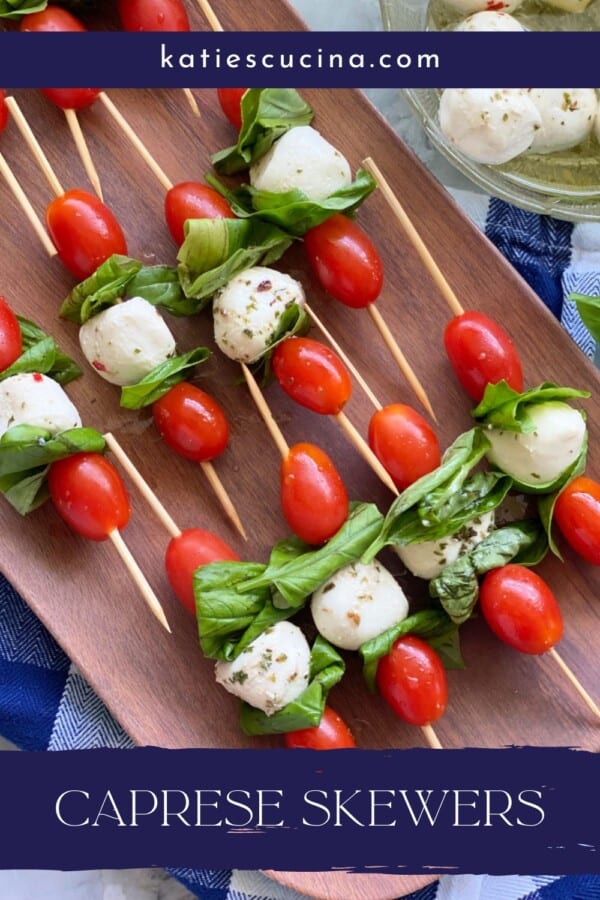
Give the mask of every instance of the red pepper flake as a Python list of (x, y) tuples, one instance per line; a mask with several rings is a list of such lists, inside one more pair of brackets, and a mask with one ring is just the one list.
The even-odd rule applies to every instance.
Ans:
[(92, 361), (92, 366), (98, 371), (104, 372), (107, 371), (107, 367), (101, 362), (97, 360)]
[(272, 286), (272, 282), (271, 281), (267, 279), (259, 283), (256, 289), (258, 293), (259, 292), (264, 292), (270, 290)]
[(485, 8), (489, 11), (501, 11), (505, 9), (506, 3), (501, 0), (488, 0)]
[(43, 377), (42, 374), (38, 373), (33, 373), (33, 377), (34, 381), (38, 382), (42, 382), (43, 381)]

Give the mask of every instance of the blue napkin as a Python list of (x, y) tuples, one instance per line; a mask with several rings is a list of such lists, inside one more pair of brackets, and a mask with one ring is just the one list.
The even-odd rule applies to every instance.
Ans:
[[(0, 574), (0, 734), (24, 750), (51, 750), (133, 746), (131, 741), (32, 612)], [(457, 191), (454, 197), (536, 291), (586, 354), (594, 358), (597, 346), (581, 322), (574, 305), (566, 299), (570, 291), (600, 294), (600, 225), (573, 225), (518, 210), (498, 200)], [(600, 876), (536, 877), (445, 876), (431, 886), (410, 895), (410, 900), (600, 900)], [(213, 900), (300, 900), (300, 895), (288, 891), (256, 872), (176, 869), (171, 872), (198, 897)]]

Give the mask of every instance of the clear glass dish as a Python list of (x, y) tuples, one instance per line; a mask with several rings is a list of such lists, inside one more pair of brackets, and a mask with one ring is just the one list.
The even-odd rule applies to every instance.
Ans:
[[(571, 221), (600, 221), (600, 145), (592, 137), (579, 147), (553, 154), (525, 154), (502, 166), (492, 166), (475, 163), (447, 142), (439, 127), (438, 120), (439, 91), (427, 89), (405, 89), (403, 94), (411, 110), (420, 121), (430, 141), (445, 158), (476, 185), (486, 192), (525, 209)], [(417, 31), (452, 27), (459, 20), (439, 0), (380, 0), (384, 29), (395, 31)], [(600, 30), (600, 0), (594, 0), (583, 14), (567, 14), (543, 5), (537, 0), (526, 0), (515, 14), (527, 28), (543, 30)]]

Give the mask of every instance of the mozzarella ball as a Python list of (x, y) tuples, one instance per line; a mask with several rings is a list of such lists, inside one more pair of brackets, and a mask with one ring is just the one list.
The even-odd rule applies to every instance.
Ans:
[(526, 91), (507, 89), (449, 89), (443, 91), (440, 99), (439, 116), (440, 128), (449, 142), (475, 162), (494, 165), (505, 163), (527, 150), (532, 144), (536, 131), (541, 125), (541, 116)]
[(527, 93), (541, 116), (541, 126), (536, 132), (530, 151), (543, 154), (563, 150), (576, 146), (588, 137), (592, 131), (598, 107), (597, 97), (594, 89), (570, 88), (572, 89), (530, 89)]
[(517, 19), (505, 12), (498, 12), (494, 10), (485, 10), (471, 15), (462, 21), (455, 27), (454, 31), (479, 32), (489, 31), (494, 32), (524, 32), (526, 30)]
[(466, 524), (456, 533), (436, 541), (428, 541), (402, 546), (397, 544), (393, 548), (408, 570), (414, 575), (423, 579), (430, 580), (438, 576), (448, 564), (455, 562), (458, 558), (471, 550), (487, 537), (494, 527), (494, 512), (490, 511)]
[(81, 348), (87, 360), (101, 377), (113, 384), (122, 386), (136, 384), (156, 367), (174, 355), (176, 348), (175, 339), (157, 309), (141, 297), (134, 297), (100, 312), (81, 326), (79, 336)]
[(527, 411), (534, 426), (534, 431), (525, 433), (489, 428), (485, 433), (492, 447), (486, 454), (489, 461), (517, 481), (533, 486), (554, 482), (579, 456), (585, 439), (586, 425), (582, 413), (562, 401), (553, 401), (530, 406)]
[(521, 4), (522, 0), (446, 0), (447, 5), (465, 15), (491, 10), (496, 11), (511, 13)]
[(365, 642), (377, 636), (408, 616), (408, 601), (401, 587), (388, 570), (376, 560), (368, 564), (354, 562), (340, 569), (313, 594), (311, 605), (312, 616), (318, 631), (333, 645), (348, 650), (356, 650)]
[(81, 426), (82, 422), (77, 410), (61, 386), (51, 378), (37, 373), (15, 374), (0, 383), (0, 436), (13, 426), (25, 424), (43, 428), (54, 434)]
[(310, 648), (302, 631), (295, 625), (286, 621), (282, 621), (268, 628), (241, 652), (239, 656), (231, 662), (218, 661), (215, 668), (216, 680), (228, 691), (268, 715), (272, 715), (297, 698), (308, 687), (310, 668)]
[(217, 294), (213, 302), (214, 333), (216, 343), (225, 355), (239, 362), (250, 363), (258, 359), (269, 347), (277, 331), (281, 317), (285, 310), (294, 303), (301, 307), (306, 303), (303, 286), (288, 275), (267, 267), (252, 267), (238, 274)]
[(313, 128), (309, 126), (299, 126), (291, 129), (278, 139), (261, 159), (250, 168), (250, 182), (256, 189), (276, 193), (283, 193), (297, 188), (310, 199), (316, 201), (323, 200), (335, 192), (351, 183), (352, 177), (350, 166), (345, 157)]

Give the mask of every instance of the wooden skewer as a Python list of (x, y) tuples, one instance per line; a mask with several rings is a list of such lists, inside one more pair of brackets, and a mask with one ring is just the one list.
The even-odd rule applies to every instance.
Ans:
[(382, 193), (421, 259), (449, 307), (453, 315), (458, 316), (463, 314), (464, 310), (456, 295), (445, 278), (400, 202), (374, 161), (369, 157), (362, 161), (362, 165), (375, 178)]
[(105, 92), (100, 92), (99, 98), (113, 119), (162, 185), (167, 192), (174, 186), (164, 171), (150, 153), (144, 144), (130, 125), (112, 101)]
[(79, 155), (90, 182), (100, 200), (103, 201), (103, 195), (99, 176), (92, 158), (79, 121), (76, 111), (72, 109), (63, 109), (65, 117)]
[(387, 324), (374, 304), (370, 304), (367, 308), (372, 320), (380, 333), (398, 366), (419, 400), (432, 417), (434, 421), (438, 422), (426, 392), (413, 369), (408, 362)]
[(289, 453), (289, 447), (255, 379), (252, 373), (246, 364), (241, 363), (242, 370), (248, 387), (253, 400), (261, 416), (283, 459), (286, 459)]
[(600, 719), (600, 709), (586, 690), (573, 672), (554, 648), (551, 648), (547, 653), (558, 665), (585, 702), (594, 715)]
[(184, 88), (183, 91), (186, 98), (193, 114), (200, 119), (201, 116), (200, 109), (196, 100), (194, 96), (189, 88)]
[(377, 411), (382, 409), (382, 405), (369, 386), (359, 371), (321, 320), (309, 304), (305, 304), (304, 308), (314, 323), (331, 345), (344, 364), (352, 374), (363, 391)]
[(30, 127), (17, 102), (14, 97), (6, 97), (5, 101), (18, 128), (22, 136), (41, 169), (53, 192), (57, 197), (63, 195), (64, 191), (56, 175), (45, 154)]
[(243, 539), (247, 541), (247, 535), (236, 509), (228, 494), (215, 469), (211, 462), (205, 461), (200, 463), (201, 468), (211, 487), (225, 512)]
[(439, 740), (435, 731), (431, 725), (424, 725), (426, 726), (421, 726), (421, 730), (428, 744), (431, 749), (443, 749), (443, 746)]
[(121, 557), (131, 577), (138, 588), (151, 611), (167, 631), (171, 634), (171, 630), (161, 605), (155, 594), (142, 572), (118, 530), (114, 530), (109, 533), (109, 537), (114, 546)]
[(181, 536), (181, 531), (159, 499), (112, 433), (108, 432), (103, 435), (107, 445), (127, 474), (154, 511), (160, 521), (173, 538)]
[(197, 0), (198, 6), (207, 20), (213, 32), (223, 32), (224, 30), (220, 22), (210, 4), (207, 0)]
[(6, 182), (29, 221), (47, 253), (51, 257), (56, 255), (57, 251), (49, 237), (42, 223), (14, 174), (2, 154), (0, 152), (0, 171)]
[(362, 436), (348, 418), (344, 412), (339, 412), (335, 417), (347, 437), (354, 447), (384, 484), (398, 497), (399, 491), (388, 473)]

